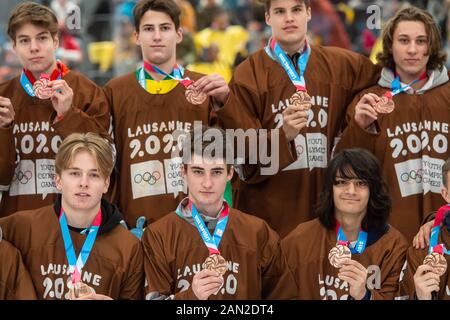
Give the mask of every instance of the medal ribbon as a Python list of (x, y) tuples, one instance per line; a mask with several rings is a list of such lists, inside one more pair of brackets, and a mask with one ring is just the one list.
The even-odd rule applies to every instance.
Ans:
[[(34, 97), (35, 97), (35, 92), (34, 94), (33, 86), (36, 80), (31, 72), (28, 70), (23, 69), (21, 74), (20, 81), (20, 82), (22, 86), (29, 96)], [(52, 73), (50, 77), (51, 81), (55, 80), (59, 80), (68, 73), (69, 69), (62, 63), (59, 61), (57, 61), (57, 67)], [(40, 75), (45, 77), (45, 74)]]
[(344, 233), (342, 229), (342, 228), (338, 222), (336, 222), (336, 226), (337, 242), (338, 244), (347, 246), (351, 250), (352, 254), (361, 254), (364, 252), (366, 245), (367, 241), (367, 237), (368, 235), (366, 231), (360, 230), (356, 244), (354, 248), (351, 247), (349, 241), (347, 241)]
[(450, 251), (446, 249), (444, 245), (442, 244), (438, 244), (438, 239), (441, 227), (441, 223), (442, 223), (446, 216), (450, 211), (450, 204), (448, 204), (441, 207), (436, 214), (435, 221), (431, 232), (429, 248), (428, 254), (435, 252), (442, 254), (446, 254), (450, 255)]
[(139, 78), (138, 80), (141, 86), (146, 90), (147, 90), (145, 75), (145, 70), (148, 72), (154, 72), (163, 75), (181, 83), (186, 88), (194, 82), (189, 77), (183, 78), (185, 70), (181, 65), (175, 64), (171, 75), (167, 73), (156, 66), (151, 64), (144, 60), (144, 66), (139, 69)]
[(427, 74), (425, 71), (419, 78), (414, 80), (406, 86), (402, 87), (401, 84), (400, 80), (400, 76), (397, 75), (395, 79), (392, 81), (391, 85), (392, 91), (389, 91), (384, 94), (387, 98), (392, 98), (392, 97), (408, 90), (415, 84), (418, 82), (423, 80), (427, 78)]
[(97, 236), (98, 230), (101, 224), (102, 219), (101, 208), (98, 212), (96, 216), (93, 221), (92, 225), (87, 229), (86, 229), (81, 233), (87, 233), (87, 237), (79, 254), (78, 259), (76, 257), (75, 252), (66, 219), (65, 213), (63, 209), (61, 209), (59, 220), (64, 242), (65, 247), (66, 255), (69, 265), (69, 271), (71, 274), (72, 279), (72, 283), (75, 283), (81, 281), (81, 271), (85, 264), (89, 256)]
[(197, 210), (194, 204), (189, 200), (188, 207), (191, 211), (192, 216), (196, 227), (203, 241), (207, 247), (210, 255), (216, 254), (220, 254), (218, 248), (227, 225), (229, 213), (230, 210), (228, 204), (224, 201), (224, 207), (221, 212), (212, 237), (203, 220)]
[(306, 82), (304, 76), (311, 53), (311, 48), (306, 41), (305, 44), (305, 48), (302, 53), (298, 59), (298, 63), (300, 74), (298, 74), (291, 60), (287, 55), (281, 48), (277, 42), (273, 38), (269, 41), (269, 45), (265, 49), (266, 53), (273, 59), (278, 61), (284, 69), (292, 82), (296, 88), (297, 91), (306, 91)]

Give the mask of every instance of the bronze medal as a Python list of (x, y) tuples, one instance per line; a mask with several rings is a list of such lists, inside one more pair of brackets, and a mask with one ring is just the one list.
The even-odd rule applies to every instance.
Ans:
[(352, 255), (349, 247), (338, 243), (337, 245), (330, 250), (328, 257), (330, 264), (336, 268), (341, 268), (343, 264), (346, 260), (350, 260)]
[(188, 102), (195, 105), (199, 105), (205, 102), (207, 98), (207, 95), (204, 93), (200, 91), (198, 91), (191, 83), (186, 89), (185, 95)]
[(307, 111), (311, 109), (311, 98), (307, 92), (305, 91), (296, 91), (291, 97), (289, 100), (290, 106), (296, 106), (300, 107), (304, 109), (304, 111)]
[(438, 252), (434, 252), (429, 255), (426, 256), (423, 262), (424, 265), (428, 265), (432, 267), (434, 269), (434, 273), (438, 274), (440, 276), (444, 275), (447, 269), (447, 262), (443, 254), (439, 254)]
[(33, 86), (33, 90), (37, 98), (44, 100), (50, 99), (51, 95), (51, 88), (48, 87), (48, 83), (50, 82), (50, 79), (48, 75), (41, 75), (41, 77), (37, 80), (35, 82)]
[(375, 111), (381, 114), (388, 114), (394, 111), (395, 107), (395, 105), (393, 99), (385, 96), (382, 96), (380, 101), (374, 106)]
[(74, 298), (81, 298), (85, 296), (87, 296), (91, 294), (95, 294), (95, 290), (91, 287), (81, 281), (74, 284), (73, 283), (73, 287), (71, 290)]
[(226, 273), (227, 267), (226, 261), (221, 255), (217, 254), (213, 254), (213, 255), (208, 256), (203, 264), (203, 268), (206, 269), (217, 272), (222, 276)]

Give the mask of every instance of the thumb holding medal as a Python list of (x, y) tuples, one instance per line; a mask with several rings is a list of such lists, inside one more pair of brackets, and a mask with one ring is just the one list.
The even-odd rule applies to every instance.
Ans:
[(348, 259), (343, 262), (338, 274), (339, 279), (348, 283), (350, 288), (349, 292), (351, 296), (356, 300), (362, 300), (366, 294), (366, 290), (367, 275), (368, 273), (366, 268), (361, 264), (354, 260)]
[(8, 128), (13, 123), (15, 115), (15, 112), (11, 102), (10, 99), (3, 97), (0, 96), (0, 128)]
[(193, 87), (195, 90), (204, 94), (207, 96), (213, 97), (215, 101), (222, 105), (225, 104), (228, 99), (230, 92), (229, 87), (225, 80), (221, 75), (215, 74), (204, 76), (198, 80), (193, 83)]
[(417, 298), (420, 300), (432, 300), (432, 292), (439, 292), (440, 288), (439, 286), (440, 278), (439, 274), (435, 273), (433, 266), (424, 264), (418, 267), (414, 276), (414, 282), (416, 293)]
[(374, 107), (381, 101), (381, 98), (375, 94), (371, 93), (363, 95), (355, 107), (355, 114), (354, 118), (359, 127), (365, 130), (373, 124), (378, 118), (378, 113)]
[[(422, 265), (418, 267), (414, 275), (414, 284), (416, 291), (416, 295), (419, 300), (430, 300), (437, 296), (439, 292), (440, 277), (446, 274), (447, 268), (447, 261), (445, 255), (450, 254), (449, 250), (447, 250), (444, 243), (439, 243), (440, 241), (439, 234), (440, 236), (441, 226), (450, 212), (450, 205), (446, 204), (439, 209), (436, 214), (431, 233), (429, 244), (428, 254), (423, 261)], [(444, 198), (447, 202), (448, 198), (444, 196)], [(443, 191), (445, 196), (445, 187)]]
[(57, 113), (57, 116), (62, 117), (68, 112), (72, 105), (73, 99), (73, 90), (69, 86), (65, 80), (59, 79), (61, 80), (55, 80), (48, 83), (49, 89), (50, 87), (52, 93), (50, 98), (52, 103), (53, 107)]
[[(310, 100), (300, 101), (298, 100), (296, 95), (298, 92), (292, 96), (290, 106), (283, 111), (283, 125), (282, 127), (288, 141), (293, 141), (299, 134), (302, 129), (306, 127), (308, 118), (308, 112), (311, 107)], [(307, 95), (306, 92), (301, 92), (303, 93)], [(295, 100), (293, 104), (293, 100)]]
[(219, 272), (205, 268), (201, 271), (196, 274), (193, 278), (192, 285), (192, 289), (196, 297), (200, 300), (207, 300), (212, 295), (217, 293), (222, 287), (224, 283), (224, 278)]

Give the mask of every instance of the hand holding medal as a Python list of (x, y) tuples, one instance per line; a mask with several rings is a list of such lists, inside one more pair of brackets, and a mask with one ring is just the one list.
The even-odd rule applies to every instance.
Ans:
[(423, 265), (428, 265), (432, 267), (434, 272), (440, 276), (444, 275), (447, 269), (447, 261), (445, 255), (450, 253), (441, 242), (441, 244), (438, 244), (441, 225), (447, 215), (450, 211), (450, 204), (448, 204), (443, 206), (437, 211), (433, 228), (432, 229), (430, 239), (428, 254), (423, 261)]
[(328, 256), (331, 265), (332, 265), (336, 268), (341, 268), (344, 263), (348, 260), (351, 260), (352, 253), (357, 254), (362, 254), (365, 249), (367, 241), (367, 232), (360, 230), (358, 236), (356, 243), (355, 248), (350, 248), (350, 243), (346, 239), (345, 235), (340, 224), (336, 221), (336, 234), (337, 242), (336, 246), (331, 249)]
[(229, 86), (228, 85), (223, 77), (217, 74), (213, 74), (204, 76), (199, 79), (192, 85), (187, 88), (186, 95), (187, 95), (189, 90), (192, 86), (198, 91), (204, 95), (206, 100), (208, 96), (213, 98), (215, 102), (217, 102), (222, 105), (224, 105), (228, 99), (230, 92)]
[(375, 111), (381, 114), (387, 114), (392, 113), (395, 109), (395, 104), (393, 100), (393, 97), (412, 88), (412, 86), (418, 82), (423, 80), (427, 78), (427, 74), (425, 71), (419, 78), (414, 80), (407, 85), (402, 87), (400, 81), (400, 77), (398, 76), (393, 80), (391, 85), (392, 91), (387, 91), (381, 98), (374, 106)]
[[(23, 69), (22, 73), (20, 77), (20, 82), (23, 88), (29, 96), (44, 100), (52, 99), (55, 109), (64, 109), (65, 110), (56, 110), (57, 112), (66, 110), (71, 107), (73, 92), (67, 84), (62, 78), (70, 71), (64, 64), (59, 61), (56, 62), (56, 67), (50, 75), (45, 73), (40, 74), (39, 79), (35, 79), (34, 75), (29, 70)], [(64, 104), (64, 108), (58, 107), (62, 104)], [(56, 107), (55, 106), (55, 101), (58, 106)]]
[(426, 256), (423, 262), (423, 265), (428, 265), (432, 267), (433, 268), (433, 272), (440, 276), (444, 275), (447, 269), (447, 262), (443, 254), (444, 253), (439, 253), (439, 251), (433, 251), (432, 253)]
[(0, 96), (0, 128), (7, 128), (12, 125), (13, 122), (15, 117), (15, 112), (10, 99), (5, 97)]
[[(204, 244), (206, 245), (209, 255), (202, 265), (203, 270), (197, 273), (193, 278), (192, 287), (195, 295), (200, 299), (206, 300), (211, 294), (218, 294), (223, 285), (223, 277), (228, 269), (226, 261), (218, 249), (227, 225), (229, 212), (229, 207), (225, 201), (218, 219), (214, 232), (212, 236), (192, 201), (189, 202), (186, 208), (190, 209), (194, 223)], [(176, 212), (182, 219), (184, 215), (178, 212)]]
[(348, 283), (350, 288), (349, 289), (350, 296), (357, 300), (365, 299), (367, 292), (366, 286), (367, 276), (367, 269), (360, 263), (358, 261), (352, 260), (352, 254), (362, 254), (365, 249), (368, 235), (366, 231), (361, 230), (359, 231), (357, 240), (354, 247), (350, 247), (350, 242), (347, 241), (342, 228), (336, 220), (336, 234), (337, 242), (336, 246), (331, 249), (328, 256), (330, 264), (335, 268), (339, 269), (338, 278)]
[(52, 95), (52, 90), (49, 86), (50, 78), (50, 76), (46, 74), (41, 74), (40, 78), (34, 82), (33, 89), (35, 96), (40, 99), (45, 100), (50, 99)]
[(223, 276), (226, 272), (227, 271), (227, 267), (226, 260), (219, 254), (214, 254), (207, 257), (203, 264), (203, 268), (206, 269), (213, 271), (216, 271), (219, 275)]
[(374, 108), (377, 113), (384, 114), (388, 114), (393, 112), (395, 108), (395, 104), (393, 100), (391, 92), (386, 92), (376, 104), (375, 104)]
[(297, 61), (298, 68), (299, 68), (298, 72), (291, 60), (276, 41), (273, 37), (265, 48), (267, 55), (280, 64), (296, 89), (296, 92), (289, 98), (289, 106), (283, 112), (283, 130), (288, 141), (293, 141), (299, 134), (302, 129), (306, 127), (308, 115), (306, 114), (311, 108), (311, 98), (307, 92), (306, 85), (306, 81), (304, 75), (306, 71), (311, 52), (311, 46), (306, 42), (304, 48)]
[(80, 281), (77, 282), (72, 284), (72, 288), (70, 290), (69, 295), (69, 299), (71, 300), (82, 299), (94, 294), (95, 294), (95, 290), (91, 287), (84, 283)]
[(81, 272), (87, 261), (91, 252), (97, 236), (98, 230), (101, 224), (102, 218), (101, 208), (97, 213), (90, 227), (86, 231), (87, 236), (79, 254), (78, 259), (76, 256), (69, 229), (65, 212), (62, 207), (61, 209), (59, 219), (61, 232), (63, 238), (66, 255), (69, 266), (70, 277), (69, 279), (72, 283), (72, 287), (69, 294), (70, 299), (78, 299), (87, 297), (95, 294), (95, 290), (82, 282), (81, 279)]
[(193, 82), (191, 84), (186, 87), (185, 97), (188, 102), (194, 105), (199, 105), (203, 104), (206, 100), (207, 99), (207, 95), (203, 92), (197, 89)]
[(299, 109), (303, 111), (307, 111), (311, 109), (311, 98), (307, 92), (306, 89), (305, 90), (297, 91), (293, 94), (289, 100), (290, 106), (295, 107), (295, 109)]
[(139, 72), (139, 81), (141, 85), (145, 90), (146, 84), (144, 70), (147, 70), (147, 72), (153, 72), (170, 78), (178, 82), (183, 85), (186, 89), (185, 94), (186, 100), (190, 103), (196, 105), (200, 105), (204, 103), (208, 97), (206, 93), (203, 92), (203, 90), (199, 90), (194, 83), (195, 82), (188, 77), (184, 78), (184, 68), (180, 65), (175, 65), (171, 74), (168, 73), (154, 65), (144, 60), (144, 65)]

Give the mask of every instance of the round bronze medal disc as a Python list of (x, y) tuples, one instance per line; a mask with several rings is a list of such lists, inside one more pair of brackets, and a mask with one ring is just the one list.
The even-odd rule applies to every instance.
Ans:
[(289, 101), (290, 102), (290, 106), (297, 106), (301, 107), (306, 111), (310, 109), (311, 109), (311, 98), (307, 92), (305, 91), (296, 91), (291, 97)]
[(434, 252), (425, 257), (423, 264), (426, 265), (433, 267), (435, 273), (439, 275), (440, 276), (444, 275), (447, 269), (447, 262), (444, 256), (445, 255), (440, 254), (436, 252)]
[(226, 273), (227, 267), (226, 261), (222, 256), (218, 254), (214, 254), (207, 257), (203, 265), (204, 268), (209, 270), (218, 272), (222, 276)]
[(395, 107), (395, 105), (393, 100), (394, 99), (383, 96), (379, 102), (374, 106), (375, 111), (382, 114), (388, 114), (394, 111)]
[(204, 93), (195, 89), (195, 88), (192, 84), (186, 88), (186, 90), (185, 95), (188, 102), (195, 105), (199, 105), (205, 102), (207, 98), (207, 95)]
[(328, 258), (330, 262), (330, 264), (336, 268), (341, 268), (343, 263), (347, 260), (351, 259), (351, 252), (349, 248), (347, 246), (339, 244), (335, 244), (337, 245), (331, 249), (329, 253)]
[(41, 78), (38, 80), (36, 80), (33, 86), (33, 90), (37, 98), (44, 100), (50, 99), (51, 95), (51, 89), (48, 87), (49, 79), (45, 78)]

